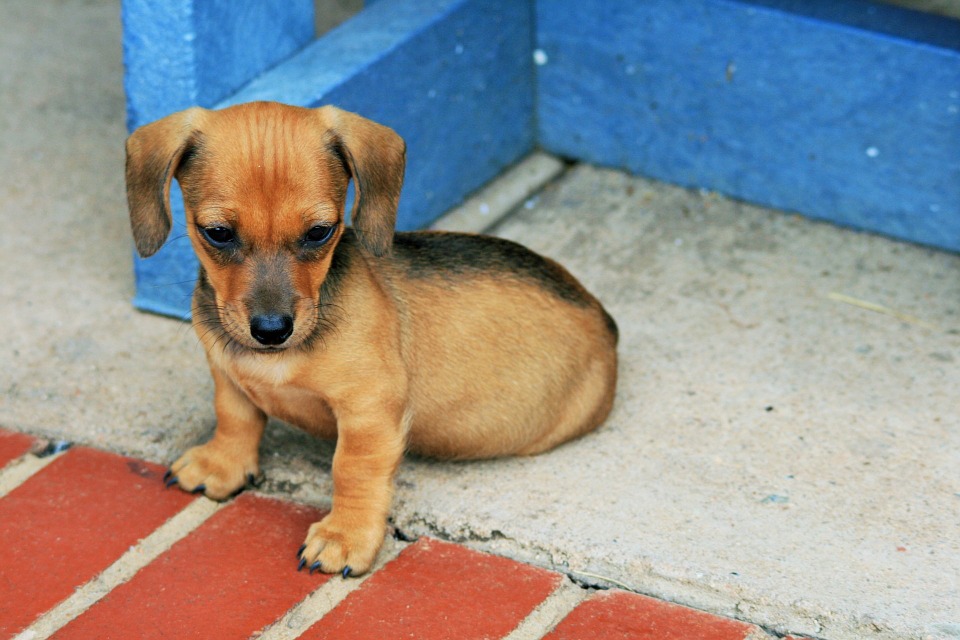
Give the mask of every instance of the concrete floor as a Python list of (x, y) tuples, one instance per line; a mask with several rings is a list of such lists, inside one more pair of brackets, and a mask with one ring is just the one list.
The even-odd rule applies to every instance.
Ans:
[[(409, 460), (401, 467), (393, 521), (407, 534), (428, 533), (566, 571), (588, 584), (610, 583), (764, 625), (770, 630), (831, 638), (960, 638), (960, 370), (960, 257), (837, 228), (726, 199), (579, 165), (563, 174), (495, 230), (562, 261), (605, 302), (621, 326), (621, 381), (616, 409), (603, 430), (537, 458), (461, 464)], [(211, 385), (201, 349), (187, 325), (132, 310), (131, 246), (122, 185), (123, 99), (118, 0), (70, 0), (57, 4), (11, 0), (0, 4), (0, 141), (0, 321), (6, 330), (0, 352), (0, 426), (168, 462), (212, 430)], [(268, 490), (321, 506), (329, 502), (332, 446), (271, 423), (263, 451)]]

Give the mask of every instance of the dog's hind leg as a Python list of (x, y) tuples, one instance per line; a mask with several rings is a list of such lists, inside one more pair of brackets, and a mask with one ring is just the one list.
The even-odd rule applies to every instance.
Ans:
[(520, 455), (534, 455), (548, 450), (572, 439), (594, 430), (605, 420), (613, 405), (617, 363), (615, 356), (611, 358), (603, 354), (592, 358), (584, 369), (577, 376), (559, 409), (555, 413), (554, 425), (546, 430), (537, 438), (516, 452)]

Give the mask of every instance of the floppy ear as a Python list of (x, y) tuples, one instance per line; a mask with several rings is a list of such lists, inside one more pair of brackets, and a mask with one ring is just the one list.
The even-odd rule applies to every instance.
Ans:
[(158, 251), (168, 236), (172, 225), (172, 216), (170, 206), (170, 188), (173, 177), (185, 153), (192, 145), (205, 110), (195, 107), (171, 115), (136, 129), (128, 138), (126, 144), (126, 188), (131, 225), (136, 247), (140, 256), (149, 257)]
[(336, 151), (341, 154), (354, 181), (355, 196), (351, 216), (352, 223), (363, 246), (377, 257), (388, 253), (392, 245), (398, 205), (405, 171), (405, 142), (394, 130), (357, 115), (331, 106), (325, 106), (317, 110), (335, 137)]

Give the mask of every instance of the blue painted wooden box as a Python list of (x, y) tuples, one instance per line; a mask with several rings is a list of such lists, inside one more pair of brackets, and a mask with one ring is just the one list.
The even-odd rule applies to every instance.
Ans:
[[(422, 227), (535, 147), (571, 158), (619, 168), (941, 248), (960, 251), (960, 22), (859, 0), (379, 0), (326, 36), (313, 39), (313, 0), (123, 0), (124, 40), (129, 129), (195, 104), (214, 107), (263, 98), (307, 106), (332, 103), (392, 126), (408, 141), (408, 171), (397, 224), (403, 229)], [(185, 317), (197, 265), (184, 234), (181, 208), (169, 243), (154, 257), (136, 262), (138, 308)]]

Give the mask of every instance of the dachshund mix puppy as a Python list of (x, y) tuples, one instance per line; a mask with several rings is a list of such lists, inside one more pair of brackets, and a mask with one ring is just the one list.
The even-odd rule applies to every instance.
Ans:
[[(617, 326), (595, 298), (561, 266), (512, 242), (485, 236), (432, 232), (394, 233), (394, 226), (405, 166), (405, 143), (393, 130), (332, 106), (312, 109), (260, 102), (218, 110), (187, 109), (136, 130), (127, 141), (126, 179), (132, 230), (139, 255), (150, 256), (160, 248), (171, 230), (170, 185), (176, 176), (184, 196), (188, 235), (201, 265), (192, 304), (193, 324), (206, 353), (215, 385), (216, 431), (209, 442), (186, 451), (172, 466), (170, 483), (221, 500), (237, 492), (258, 469), (258, 449), (267, 416), (275, 416), (320, 437), (337, 439), (332, 468), (334, 487), (331, 513), (310, 527), (299, 555), (299, 567), (355, 575), (369, 570), (382, 543), (392, 496), (392, 479), (405, 450), (436, 458), (465, 459), (540, 453), (596, 428), (611, 410), (617, 373)], [(356, 196), (349, 229), (343, 216), (348, 182), (353, 179)]]

